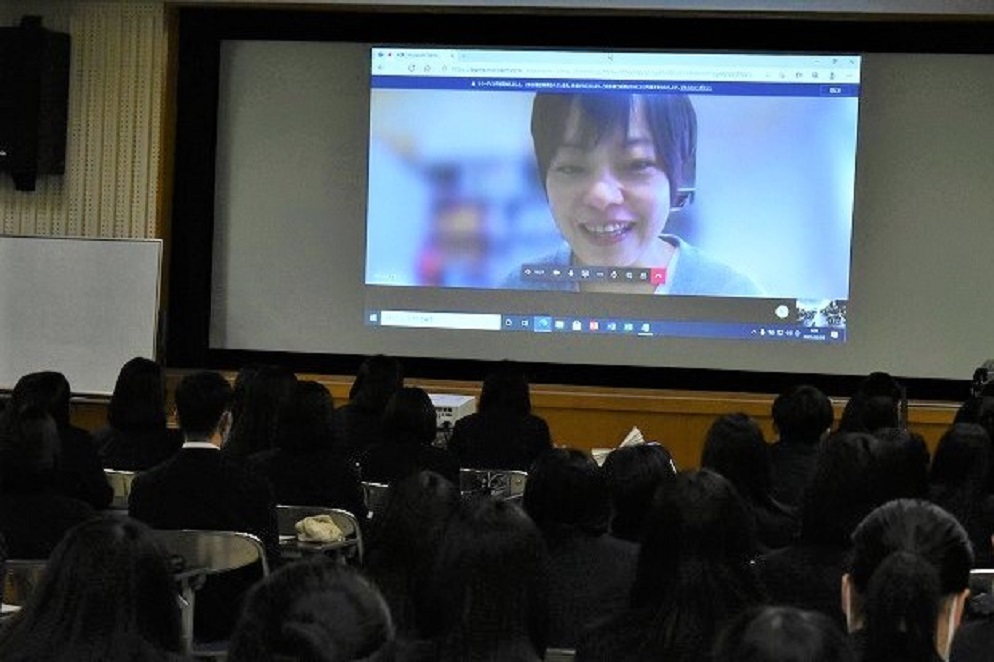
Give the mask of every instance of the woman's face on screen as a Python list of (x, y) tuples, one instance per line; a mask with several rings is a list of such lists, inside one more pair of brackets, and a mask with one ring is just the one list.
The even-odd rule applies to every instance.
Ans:
[(666, 244), (658, 239), (665, 226), (670, 208), (670, 182), (657, 157), (652, 134), (647, 124), (642, 101), (633, 104), (628, 127), (618, 126), (603, 134), (594, 146), (582, 139), (580, 110), (574, 106), (567, 121), (563, 141), (552, 158), (545, 182), (552, 215), (561, 233), (570, 245), (576, 262), (593, 266), (642, 267), (663, 266), (667, 259)]

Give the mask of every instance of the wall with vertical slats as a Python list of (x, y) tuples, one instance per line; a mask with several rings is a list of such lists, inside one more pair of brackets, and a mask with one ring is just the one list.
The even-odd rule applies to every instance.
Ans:
[(161, 127), (167, 56), (165, 10), (162, 2), (133, 0), (81, 1), (52, 0), (4, 1), (0, 7), (0, 25), (16, 25), (24, 14), (42, 15), (44, 27), (69, 33), (72, 41), (71, 54), (66, 170), (64, 176), (39, 176), (35, 192), (17, 192), (10, 177), (0, 173), (0, 232), (7, 234), (138, 238), (158, 236), (161, 219), (157, 218), (160, 176)]

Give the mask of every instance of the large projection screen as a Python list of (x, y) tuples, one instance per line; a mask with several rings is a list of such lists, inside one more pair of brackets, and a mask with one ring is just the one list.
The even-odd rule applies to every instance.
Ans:
[[(359, 44), (238, 41), (223, 44), (217, 171), (214, 311), (210, 341), (215, 348), (364, 353), (383, 352), (414, 356), (438, 356), (484, 359), (512, 357), (520, 360), (859, 374), (871, 366), (914, 377), (961, 378), (990, 353), (985, 320), (989, 296), (981, 285), (987, 247), (994, 244), (994, 209), (985, 182), (994, 181), (994, 127), (987, 104), (994, 96), (994, 57), (872, 53), (864, 58), (857, 165), (848, 341), (843, 345), (729, 340), (506, 334), (483, 331), (368, 327), (363, 323), (367, 145), (369, 48)], [(412, 200), (385, 200), (402, 219)], [(397, 243), (413, 240), (400, 225), (393, 233)]]

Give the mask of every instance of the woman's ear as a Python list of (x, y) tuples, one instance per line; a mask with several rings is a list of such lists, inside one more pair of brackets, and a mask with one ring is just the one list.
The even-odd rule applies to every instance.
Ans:
[(854, 629), (854, 615), (852, 612), (852, 590), (851, 577), (848, 572), (842, 576), (841, 583), (841, 609), (845, 615), (846, 621), (847, 631), (852, 633)]

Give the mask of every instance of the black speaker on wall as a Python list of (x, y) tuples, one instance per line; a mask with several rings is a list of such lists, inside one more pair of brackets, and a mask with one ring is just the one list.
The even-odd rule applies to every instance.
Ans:
[(63, 174), (65, 169), (66, 139), (68, 104), (70, 41), (69, 35), (44, 29), (39, 16), (25, 16), (18, 27), (0, 27), (0, 173), (7, 172), (12, 176), (17, 190), (34, 191), (37, 175)]

